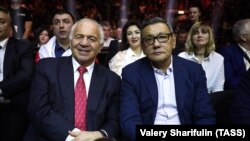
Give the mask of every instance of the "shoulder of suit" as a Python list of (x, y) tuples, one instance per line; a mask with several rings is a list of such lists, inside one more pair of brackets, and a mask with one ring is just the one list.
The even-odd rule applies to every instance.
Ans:
[(28, 41), (22, 40), (21, 40), (13, 38), (9, 38), (7, 45), (14, 45), (14, 47), (21, 48), (26, 48), (24, 47), (31, 48), (31, 42), (27, 40)]

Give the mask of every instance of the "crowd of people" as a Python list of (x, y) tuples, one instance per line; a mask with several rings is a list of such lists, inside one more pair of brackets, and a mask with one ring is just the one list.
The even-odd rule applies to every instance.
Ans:
[(183, 20), (176, 20), (174, 27), (164, 17), (154, 16), (146, 18), (142, 21), (131, 18), (122, 26), (118, 27), (113, 37), (111, 22), (100, 20), (97, 15), (78, 18), (68, 10), (64, 9), (55, 10), (51, 18), (50, 25), (40, 26), (36, 32), (35, 40), (29, 40), (32, 35), (32, 16), (21, 4), (20, 0), (11, 0), (10, 8), (0, 6), (0, 137), (0, 141), (32, 141), (36, 140), (47, 141), (70, 141), (74, 140), (83, 141), (111, 140), (132, 141), (136, 140), (136, 125), (217, 125), (216, 112), (210, 98), (217, 92), (230, 91), (233, 95), (228, 114), (224, 118), (229, 118), (232, 124), (250, 124), (250, 58), (250, 19), (242, 19), (235, 22), (232, 28), (233, 44), (217, 49), (216, 45), (214, 29), (210, 22), (204, 21), (201, 17), (200, 7), (196, 5), (189, 6), (189, 13)]

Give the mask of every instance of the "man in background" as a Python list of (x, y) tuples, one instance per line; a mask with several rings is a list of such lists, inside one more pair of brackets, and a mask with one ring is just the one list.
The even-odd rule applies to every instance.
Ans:
[(41, 59), (51, 57), (56, 58), (64, 56), (69, 56), (73, 53), (71, 53), (69, 36), (70, 30), (74, 23), (74, 19), (73, 15), (69, 12), (65, 10), (58, 10), (54, 15), (52, 23), (54, 35), (48, 42), (48, 43), (42, 46), (41, 47), (39, 50), (39, 58)]
[(225, 71), (225, 90), (235, 90), (243, 76), (250, 67), (250, 19), (242, 19), (244, 20), (237, 21), (234, 25), (232, 31), (235, 42), (235, 43), (224, 47), (219, 50), (218, 52), (223, 55), (224, 59)]

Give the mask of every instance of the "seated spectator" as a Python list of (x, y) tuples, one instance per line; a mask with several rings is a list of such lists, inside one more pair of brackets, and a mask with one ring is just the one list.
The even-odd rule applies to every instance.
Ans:
[(216, 121), (215, 116), (207, 90), (205, 73), (201, 65), (176, 56), (172, 56), (172, 50), (175, 46), (176, 38), (171, 27), (164, 19), (158, 17), (154, 17), (147, 20), (143, 23), (141, 31), (142, 39), (142, 49), (147, 56), (130, 64), (123, 68), (122, 77), (120, 103), (120, 123), (122, 131), (126, 141), (135, 141), (136, 137), (136, 125), (183, 125), (194, 125), (215, 124)]
[(196, 5), (198, 4), (192, 4), (194, 5), (190, 5), (188, 9), (189, 11), (189, 19), (192, 24), (196, 23), (197, 22), (201, 21), (201, 18), (202, 14), (200, 6)]
[[(40, 47), (46, 44), (52, 36), (52, 34), (50, 28), (51, 27), (46, 27), (45, 26), (41, 27), (39, 30), (38, 28), (38, 33), (36, 35), (33, 47), (34, 51), (34, 56), (37, 57), (38, 57), (38, 53), (37, 55), (39, 48), (40, 50)], [(39, 60), (39, 58), (36, 58), (35, 60), (36, 64)]]
[(110, 60), (109, 65), (110, 70), (114, 71), (116, 73), (121, 76), (122, 69), (127, 65), (141, 58), (145, 57), (141, 47), (141, 36), (140, 27), (139, 23), (138, 23), (134, 21), (129, 21), (128, 23), (124, 25), (122, 32), (122, 42), (121, 51), (120, 51)]
[(10, 13), (6, 8), (0, 7), (0, 69), (0, 141), (21, 141), (24, 133), (27, 127), (28, 122), (27, 111), (27, 105), (29, 94), (29, 90), (34, 71), (34, 67), (32, 51), (32, 47), (29, 41), (19, 40), (13, 37), (9, 37), (12, 27)]
[(54, 14), (53, 21), (53, 26), (52, 24), (53, 31), (55, 36), (54, 36), (49, 40), (47, 44), (43, 45), (39, 50), (39, 55), (40, 59), (45, 58), (52, 57), (56, 58), (55, 57), (69, 56), (72, 54), (69, 46), (70, 42), (69, 39), (69, 35), (71, 28), (74, 23), (74, 19), (73, 15), (69, 12), (64, 10), (59, 10)]
[(176, 46), (173, 51), (172, 53), (173, 55), (177, 55), (182, 52), (185, 51), (185, 44), (187, 37), (190, 27), (190, 25), (188, 21), (187, 20), (183, 20), (178, 22), (177, 23), (175, 28), (176, 36)]
[(225, 90), (234, 90), (238, 85), (240, 80), (249, 68), (250, 66), (250, 19), (244, 19), (235, 23), (232, 30), (233, 36), (236, 43), (221, 48), (218, 52), (223, 55), (224, 59), (225, 69)]
[(40, 60), (37, 66), (32, 85), (31, 85), (28, 110), (29, 117), (31, 121), (24, 137), (24, 141), (53, 141), (92, 140), (90, 141), (103, 137), (118, 138), (120, 132), (118, 116), (120, 81), (120, 77), (100, 64), (95, 64), (95, 59), (101, 48), (103, 43), (103, 33), (101, 25), (94, 20), (88, 19), (83, 19), (76, 22), (72, 28), (69, 36), (70, 44), (70, 48), (72, 51), (72, 56), (55, 58), (47, 58)]
[(201, 64), (206, 74), (208, 92), (211, 93), (224, 90), (224, 83), (225, 79), (224, 72), (224, 58), (219, 54), (215, 52), (215, 45), (213, 33), (211, 28), (207, 23), (203, 22), (196, 22), (191, 28), (188, 34), (187, 40), (186, 41), (187, 49), (186, 51), (179, 54), (179, 56), (184, 58), (195, 62)]

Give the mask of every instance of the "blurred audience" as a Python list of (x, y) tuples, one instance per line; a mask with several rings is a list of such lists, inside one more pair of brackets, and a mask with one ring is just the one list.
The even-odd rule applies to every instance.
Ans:
[(25, 8), (21, 7), (21, 0), (11, 0), (10, 12), (11, 14), (12, 19), (12, 23), (14, 27), (15, 31), (14, 37), (18, 39), (23, 39), (28, 40), (32, 32), (32, 27), (33, 21), (31, 11), (30, 11)]

